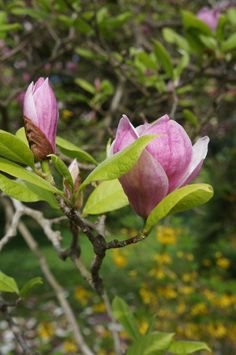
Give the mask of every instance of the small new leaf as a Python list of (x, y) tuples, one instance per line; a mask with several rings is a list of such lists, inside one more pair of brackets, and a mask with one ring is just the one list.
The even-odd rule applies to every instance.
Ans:
[(2, 272), (0, 270), (0, 292), (4, 292), (13, 293), (19, 294), (19, 290), (15, 280), (14, 279), (14, 278), (8, 276)]
[(23, 298), (27, 298), (31, 293), (33, 288), (43, 284), (43, 281), (41, 277), (36, 277), (31, 279), (21, 288), (20, 293), (20, 297)]
[(138, 328), (137, 323), (131, 311), (125, 301), (121, 299), (122, 298), (116, 296), (113, 301), (112, 304), (112, 311), (114, 318), (118, 320), (122, 325), (130, 337), (134, 339), (139, 339), (140, 335)]

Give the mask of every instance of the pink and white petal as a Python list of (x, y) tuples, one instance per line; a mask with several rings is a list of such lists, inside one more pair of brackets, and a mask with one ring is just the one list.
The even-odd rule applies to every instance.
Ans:
[(178, 187), (179, 187), (183, 186), (187, 184), (196, 177), (199, 173), (203, 164), (203, 162), (206, 157), (208, 150), (208, 145), (210, 140), (209, 137), (205, 136), (197, 140), (197, 141), (193, 146), (193, 153), (191, 161), (188, 168), (186, 172), (182, 178), (179, 182)]
[[(142, 125), (141, 125), (137, 127), (136, 126), (136, 130), (141, 137), (141, 135), (150, 134), (155, 134), (155, 132), (154, 132), (161, 123), (166, 122), (170, 120), (169, 116), (166, 114), (155, 121), (151, 124), (147, 123), (147, 122)], [(151, 129), (151, 133), (149, 132)]]
[(159, 135), (158, 137), (148, 144), (147, 149), (156, 160), (161, 164), (164, 169), (169, 180), (169, 192), (173, 191), (176, 187), (180, 178), (182, 177), (188, 167), (192, 157), (192, 146), (191, 141), (183, 127), (179, 124), (173, 120), (169, 119), (167, 114), (160, 119), (155, 122), (151, 125), (149, 127), (142, 135), (147, 134), (155, 134)]
[(55, 96), (47, 78), (44, 81), (40, 87), (38, 87), (34, 94), (34, 100), (38, 118), (38, 126), (48, 139), (54, 149), (55, 147), (55, 134), (57, 126), (58, 115), (57, 104)]
[(42, 77), (40, 77), (36, 82), (34, 85), (33, 90), (33, 95), (39, 87), (44, 83), (45, 79)]
[(137, 163), (129, 172), (124, 175), (119, 179), (124, 191), (128, 198), (130, 203), (136, 212), (136, 213), (145, 218), (149, 215), (152, 210), (166, 195), (168, 191), (168, 179), (162, 166), (145, 150), (141, 155)]
[(35, 83), (31, 82), (26, 91), (24, 98), (23, 109), (23, 113), (25, 117), (29, 119), (37, 126), (38, 126), (38, 119), (35, 105), (33, 97), (33, 90), (34, 84)]
[(112, 144), (111, 147), (111, 152), (114, 154), (122, 150), (126, 147), (132, 143), (138, 138), (138, 134), (126, 115), (123, 115), (119, 122), (119, 124), (117, 130), (115, 139)]

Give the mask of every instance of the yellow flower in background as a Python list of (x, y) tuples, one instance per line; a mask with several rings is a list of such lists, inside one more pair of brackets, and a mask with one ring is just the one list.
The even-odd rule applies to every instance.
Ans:
[(164, 269), (158, 268), (154, 268), (150, 270), (149, 275), (155, 277), (156, 279), (160, 279), (160, 280), (165, 278), (165, 274), (163, 270)]
[(102, 302), (94, 305), (93, 304), (93, 308), (92, 306), (94, 312), (97, 313), (104, 313), (106, 310), (105, 304)]
[(112, 256), (113, 260), (116, 265), (117, 266), (121, 268), (127, 265), (127, 258), (123, 255), (122, 255), (121, 251), (117, 249), (113, 249), (112, 252)]
[(143, 335), (145, 334), (149, 327), (149, 325), (147, 321), (145, 320), (143, 320), (139, 325), (139, 332)]
[(202, 315), (203, 314), (207, 314), (208, 309), (206, 304), (202, 303), (198, 303), (194, 305), (192, 306), (194, 307), (192, 307), (190, 312), (192, 316)]
[(214, 300), (216, 296), (214, 292), (210, 290), (207, 289), (203, 291), (203, 295), (211, 302)]
[(155, 303), (156, 299), (156, 295), (155, 297), (154, 295), (149, 289), (144, 286), (144, 287), (141, 288), (139, 292), (142, 300), (144, 304), (146, 304)]
[(171, 264), (172, 262), (172, 257), (167, 253), (161, 253), (163, 254), (158, 254), (154, 256), (154, 260), (161, 264)]
[(55, 335), (55, 328), (53, 324), (49, 322), (41, 322), (38, 326), (38, 330), (37, 328), (38, 334), (39, 336), (42, 340), (47, 341), (52, 337)]
[(161, 244), (166, 245), (172, 245), (176, 244), (176, 240), (178, 235), (179, 235), (179, 230), (175, 229), (171, 227), (161, 226), (160, 225), (157, 229), (157, 233), (156, 235), (157, 239)]
[(184, 273), (182, 277), (182, 281), (187, 283), (192, 281), (196, 278), (197, 274), (196, 272), (191, 272), (193, 273)]
[(226, 258), (218, 258), (216, 262), (217, 266), (218, 266), (223, 269), (228, 269), (230, 265), (230, 260)]
[(66, 353), (66, 354), (70, 353), (74, 353), (77, 354), (78, 352), (78, 348), (74, 341), (72, 340), (68, 340), (63, 343), (63, 347)]
[(193, 293), (194, 292), (194, 288), (190, 286), (181, 286), (179, 289), (179, 293), (186, 295), (189, 295)]
[(163, 287), (161, 287), (157, 289), (157, 294), (164, 297), (168, 299), (173, 299), (177, 297), (177, 292), (172, 288), (174, 287), (167, 285), (169, 286)]
[(232, 296), (225, 294), (221, 296), (220, 296), (215, 299), (214, 304), (220, 308), (224, 309), (229, 307), (233, 304), (233, 300)]
[(74, 293), (74, 298), (82, 304), (82, 305), (86, 305), (88, 302), (90, 294), (90, 292), (86, 290), (86, 289), (81, 286), (77, 287), (76, 286)]
[(184, 312), (185, 314), (186, 309), (186, 305), (184, 303), (180, 303), (177, 308), (176, 310), (177, 314), (182, 315)]
[(73, 112), (67, 109), (64, 109), (62, 112), (62, 120), (66, 120), (65, 121), (69, 119), (73, 116)]
[(218, 324), (210, 324), (207, 326), (207, 330), (209, 334), (210, 335), (214, 338), (222, 338), (227, 335), (227, 330), (225, 326), (221, 323), (216, 323)]

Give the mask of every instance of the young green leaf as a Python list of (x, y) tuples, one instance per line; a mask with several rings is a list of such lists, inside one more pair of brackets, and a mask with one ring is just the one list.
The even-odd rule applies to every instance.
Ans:
[(222, 50), (225, 52), (233, 50), (235, 47), (236, 49), (236, 33), (235, 33), (231, 35), (230, 36), (227, 40), (222, 43)]
[(69, 157), (78, 159), (80, 161), (86, 161), (95, 164), (97, 164), (95, 159), (89, 154), (72, 143), (60, 137), (57, 137), (56, 139), (56, 143), (57, 145), (60, 149), (63, 154)]
[(12, 176), (16, 177), (33, 184), (45, 190), (52, 192), (52, 193), (63, 194), (63, 192), (59, 190), (54, 186), (50, 184), (50, 183), (34, 173), (34, 172), (28, 170), (14, 163), (2, 158), (0, 158), (0, 171), (4, 172)]
[(117, 179), (113, 180), (101, 182), (94, 190), (89, 197), (83, 210), (83, 214), (100, 214), (118, 209), (128, 205), (129, 201), (123, 190), (121, 185)]
[(141, 337), (139, 337), (139, 339), (134, 342), (128, 350), (127, 355), (154, 355), (158, 354), (158, 352), (165, 350), (168, 348), (171, 342), (174, 335), (174, 333), (154, 332), (155, 333), (148, 334)]
[(0, 292), (6, 292), (19, 294), (19, 290), (15, 280), (14, 279), (14, 278), (8, 276), (2, 272), (0, 270)]
[(158, 41), (155, 40), (154, 43), (154, 51), (157, 58), (160, 63), (168, 76), (172, 78), (173, 78), (173, 68), (170, 55), (169, 54), (162, 44)]
[(152, 211), (148, 217), (146, 223), (144, 230), (146, 234), (151, 230), (153, 226), (157, 224), (160, 220), (168, 215), (187, 210), (194, 208), (207, 202), (212, 198), (213, 194), (213, 189), (211, 185), (205, 184), (190, 184), (179, 189), (171, 193), (164, 198)]
[(112, 311), (114, 318), (118, 320), (122, 325), (130, 337), (134, 339), (139, 339), (140, 335), (138, 328), (137, 323), (131, 311), (125, 301), (121, 299), (122, 298), (116, 296), (113, 301), (112, 304)]
[(34, 166), (34, 160), (32, 151), (29, 148), (26, 144), (22, 142), (23, 141), (12, 134), (11, 134), (2, 130), (0, 130), (0, 156), (19, 163), (27, 165), (33, 168)]
[(202, 21), (196, 17), (193, 13), (189, 12), (190, 11), (183, 10), (182, 13), (182, 19), (184, 27), (188, 30), (191, 29), (195, 29), (199, 34), (203, 34), (211, 36), (213, 35), (211, 29)]
[(20, 128), (19, 128), (15, 134), (15, 136), (27, 145), (28, 148), (29, 146), (29, 144), (25, 133), (25, 129), (26, 128), (22, 127)]
[(33, 288), (43, 284), (43, 281), (41, 277), (37, 277), (30, 279), (20, 290), (20, 297), (23, 298), (27, 298), (31, 293)]
[(115, 179), (123, 175), (129, 171), (135, 164), (139, 158), (142, 152), (151, 140), (157, 137), (157, 135), (144, 135), (131, 144), (120, 152), (115, 154), (111, 156), (105, 160), (95, 168), (80, 186), (80, 190), (90, 183), (94, 181), (111, 180)]
[(206, 343), (202, 342), (188, 341), (173, 341), (168, 349), (168, 352), (175, 354), (179, 354), (180, 355), (185, 354), (189, 354), (193, 353), (197, 351), (204, 350), (211, 352), (211, 350)]
[(191, 111), (187, 109), (184, 109), (183, 111), (183, 115), (186, 121), (187, 121), (193, 125), (195, 127), (197, 127), (198, 123), (198, 119), (196, 115)]
[(73, 182), (72, 177), (67, 167), (63, 161), (60, 158), (53, 154), (50, 155), (50, 156), (55, 167), (58, 172), (61, 176), (65, 178), (65, 179), (69, 184), (72, 190), (73, 186)]
[(93, 94), (93, 96), (96, 92), (95, 87), (87, 81), (83, 79), (79, 78), (77, 78), (76, 80), (75, 78), (75, 83), (81, 87), (83, 89), (91, 94)]

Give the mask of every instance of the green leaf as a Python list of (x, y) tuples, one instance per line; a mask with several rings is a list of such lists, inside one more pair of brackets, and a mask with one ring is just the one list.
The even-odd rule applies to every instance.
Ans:
[(14, 278), (8, 276), (2, 272), (0, 270), (0, 292), (6, 292), (19, 294), (19, 290), (15, 280), (14, 279)]
[(189, 44), (188, 43), (186, 39), (182, 36), (175, 32), (173, 29), (169, 28), (164, 28), (162, 32), (163, 34), (164, 39), (168, 42), (173, 44), (177, 44), (179, 48), (185, 50), (183, 51), (189, 52), (190, 50)]
[(216, 40), (216, 39), (211, 36), (199, 35), (201, 36), (199, 36), (202, 42), (206, 47), (210, 49), (215, 50), (218, 48), (218, 44)]
[(56, 143), (57, 145), (60, 149), (63, 154), (72, 158), (75, 158), (79, 160), (80, 161), (86, 161), (95, 164), (97, 164), (96, 160), (89, 154), (83, 150), (79, 148), (74, 144), (60, 137), (57, 137), (56, 139)]
[(157, 135), (144, 135), (131, 144), (127, 147), (118, 153), (117, 153), (110, 157), (105, 160), (94, 169), (80, 186), (80, 190), (90, 183), (94, 181), (111, 180), (115, 179), (123, 175), (129, 171), (136, 163), (145, 147), (147, 146), (150, 141), (157, 137)]
[(73, 187), (73, 182), (72, 177), (67, 167), (63, 161), (60, 158), (53, 154), (50, 155), (50, 156), (55, 167), (59, 174), (66, 179), (69, 184), (72, 189)]
[(122, 325), (130, 337), (134, 339), (139, 339), (140, 335), (138, 328), (137, 323), (133, 315), (125, 301), (121, 299), (122, 298), (116, 296), (113, 301), (112, 304), (112, 311), (114, 318), (118, 320)]
[(173, 68), (170, 55), (169, 54), (162, 44), (158, 41), (155, 40), (154, 43), (154, 51), (157, 58), (160, 63), (168, 76), (173, 77)]
[(25, 298), (29, 296), (31, 293), (33, 288), (35, 287), (43, 284), (43, 281), (41, 277), (37, 277), (30, 279), (20, 290), (20, 296), (21, 298)]
[(24, 127), (21, 127), (21, 128), (17, 130), (16, 134), (15, 134), (18, 139), (19, 139), (26, 144), (28, 148), (29, 146), (29, 144), (26, 136)]
[(131, 346), (128, 350), (127, 355), (156, 355), (158, 351), (166, 350), (169, 346), (171, 342), (174, 335), (174, 333), (154, 332), (155, 333), (148, 334), (141, 337), (136, 341)]
[(46, 201), (54, 208), (58, 208), (58, 205), (56, 200), (53, 194), (48, 191), (46, 191), (33, 184), (26, 182), (20, 182), (10, 179), (5, 176), (1, 174), (0, 175), (0, 190), (2, 190), (5, 194), (10, 196), (20, 201), (27, 202)]
[(191, 111), (187, 109), (184, 109), (183, 111), (183, 115), (186, 121), (190, 122), (195, 128), (198, 124), (198, 119), (196, 115)]
[(174, 74), (175, 80), (178, 80), (180, 77), (185, 68), (188, 66), (190, 60), (189, 55), (187, 52), (183, 51), (182, 52), (182, 56), (175, 70), (174, 69)]
[(183, 355), (184, 354), (189, 354), (193, 353), (197, 351), (204, 350), (211, 352), (211, 350), (206, 343), (202, 342), (186, 341), (173, 341), (168, 349), (168, 352), (172, 352), (171, 353)]
[(34, 166), (34, 161), (33, 154), (29, 148), (26, 144), (22, 142), (22, 140), (11, 134), (2, 130), (0, 130), (0, 156), (4, 156), (3, 157), (14, 161), (23, 164), (27, 165), (33, 168)]
[(94, 95), (96, 92), (96, 90), (94, 86), (87, 81), (83, 79), (79, 78), (76, 78), (78, 79), (75, 79), (75, 83), (81, 87), (81, 88), (90, 93)]
[(100, 214), (118, 209), (123, 207), (129, 204), (128, 198), (126, 196), (123, 190), (121, 185), (117, 179), (109, 181), (104, 181), (99, 184), (90, 195), (83, 210), (83, 214)]
[(149, 232), (153, 226), (157, 224), (160, 220), (168, 215), (187, 210), (194, 208), (207, 202), (212, 198), (213, 194), (213, 189), (211, 185), (205, 184), (190, 184), (179, 189), (171, 193), (164, 198), (152, 211), (148, 217), (146, 223), (145, 228), (145, 232)]
[(231, 35), (227, 40), (222, 43), (222, 50), (225, 52), (229, 51), (235, 48), (236, 48), (236, 33), (235, 33)]
[(19, 178), (32, 184), (36, 185), (41, 188), (48, 191), (59, 194), (63, 194), (63, 192), (59, 190), (54, 186), (50, 184), (50, 183), (34, 173), (34, 172), (28, 170), (12, 162), (5, 160), (7, 159), (0, 158), (0, 171), (2, 171), (12, 176)]
[(212, 32), (210, 28), (204, 22), (199, 19), (192, 13), (188, 11), (183, 10), (182, 13), (182, 19), (184, 27), (188, 30), (190, 29), (194, 29), (201, 34), (201, 33), (207, 35), (212, 36)]

